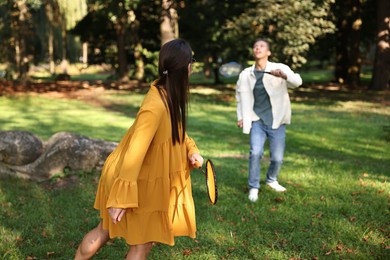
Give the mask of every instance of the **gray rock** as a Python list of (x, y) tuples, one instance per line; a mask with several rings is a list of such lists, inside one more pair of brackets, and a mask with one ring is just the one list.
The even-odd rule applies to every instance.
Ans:
[[(102, 167), (107, 157), (116, 147), (118, 143), (94, 139), (67, 132), (59, 132), (52, 136), (48, 141), (43, 144), (43, 150), (35, 160), (24, 165), (8, 163), (16, 161), (15, 159), (5, 160), (0, 160), (0, 176), (12, 176), (41, 181), (51, 177), (56, 174), (63, 172), (66, 168), (70, 173), (79, 172), (88, 172), (94, 170), (101, 170)], [(1, 140), (1, 133), (0, 136), (0, 143), (5, 142)], [(14, 140), (19, 140), (16, 136)], [(32, 149), (27, 147), (25, 150)], [(18, 154), (16, 157), (20, 157)]]
[(43, 145), (41, 140), (29, 132), (25, 131), (0, 131), (0, 162), (12, 165), (24, 165), (32, 162), (36, 160), (42, 153), (43, 149)]

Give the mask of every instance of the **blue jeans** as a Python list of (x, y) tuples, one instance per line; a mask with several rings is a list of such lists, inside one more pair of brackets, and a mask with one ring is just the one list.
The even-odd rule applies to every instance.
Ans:
[(249, 188), (260, 188), (260, 161), (263, 156), (264, 152), (264, 145), (267, 138), (269, 139), (270, 149), (270, 158), (271, 162), (267, 172), (266, 179), (266, 183), (270, 183), (276, 181), (280, 171), (283, 160), (285, 147), (286, 125), (281, 125), (278, 129), (274, 129), (270, 126), (264, 125), (260, 120), (252, 122), (252, 126), (250, 134), (250, 148), (249, 167), (249, 171), (248, 184)]

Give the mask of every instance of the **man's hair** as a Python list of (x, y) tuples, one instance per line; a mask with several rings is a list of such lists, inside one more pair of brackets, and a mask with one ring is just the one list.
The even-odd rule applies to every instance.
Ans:
[[(187, 107), (189, 92), (189, 75), (188, 66), (192, 61), (192, 50), (189, 44), (185, 40), (179, 39), (175, 39), (164, 44), (161, 48), (159, 55), (159, 62), (158, 67), (159, 77), (157, 81), (156, 86), (159, 90), (162, 98), (169, 111), (171, 119), (172, 135), (172, 140), (173, 144), (183, 142), (185, 138), (186, 126)], [(165, 94), (160, 90), (165, 89)]]
[(262, 38), (258, 38), (254, 41), (253, 46), (253, 48), (256, 43), (261, 41), (266, 43), (269, 51), (270, 49), (270, 43), (268, 39)]

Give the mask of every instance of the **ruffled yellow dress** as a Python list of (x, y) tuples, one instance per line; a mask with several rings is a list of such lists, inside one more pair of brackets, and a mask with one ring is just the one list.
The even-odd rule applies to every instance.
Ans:
[[(103, 167), (95, 200), (94, 207), (100, 211), (100, 215), (104, 229), (109, 231), (110, 237), (123, 237), (129, 245), (141, 244), (149, 242), (158, 242), (174, 246), (174, 236), (188, 236), (194, 238), (196, 234), (195, 210), (192, 192), (190, 174), (189, 155), (199, 152), (194, 141), (186, 135), (185, 142), (173, 145), (171, 135), (171, 126), (170, 115), (161, 98), (158, 89), (152, 85), (145, 97), (134, 123), (129, 129), (114, 151), (108, 157)], [(108, 213), (108, 207), (127, 208), (126, 213), (119, 223), (114, 225)]]

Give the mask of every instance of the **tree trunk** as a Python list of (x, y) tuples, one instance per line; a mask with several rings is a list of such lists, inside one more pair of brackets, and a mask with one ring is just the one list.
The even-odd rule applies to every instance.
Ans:
[(64, 13), (62, 13), (61, 18), (62, 16), (61, 22), (61, 26), (62, 44), (62, 60), (61, 65), (62, 63), (62, 69), (64, 74), (68, 74), (68, 67), (69, 63), (67, 59), (67, 39), (66, 22), (67, 24), (66, 18)]
[(178, 17), (177, 12), (174, 7), (174, 0), (162, 0), (162, 4), (161, 21), (160, 25), (161, 41), (161, 45), (162, 45), (167, 42), (176, 38), (178, 38)]
[(55, 72), (54, 51), (54, 38), (53, 29), (52, 25), (49, 25), (49, 30), (48, 35), (49, 33), (48, 42), (48, 47), (49, 59), (50, 73), (52, 76)]
[[(339, 15), (336, 25), (338, 30), (337, 29), (336, 37), (337, 41), (336, 42), (336, 55), (335, 70), (334, 74), (335, 80), (340, 83), (345, 83), (347, 79), (348, 71), (348, 32), (348, 21), (347, 17), (343, 15)], [(340, 13), (345, 13), (346, 7), (347, 6), (346, 2), (342, 1), (340, 5)]]
[(134, 38), (134, 49), (135, 69), (134, 78), (140, 82), (144, 80), (145, 76), (145, 67), (143, 57), (143, 46), (140, 39), (139, 34), (140, 22), (136, 19), (135, 15), (132, 20), (131, 27), (131, 32)]
[(82, 56), (82, 60), (84, 67), (87, 67), (88, 63), (88, 43), (86, 42), (85, 41), (82, 45), (83, 54)]
[(142, 56), (142, 50), (143, 48), (141, 42), (138, 42), (136, 46), (135, 47), (134, 53), (135, 63), (136, 68), (135, 71), (135, 79), (139, 81), (142, 81), (144, 78), (144, 62)]
[(28, 32), (28, 27), (26, 26), (27, 22), (28, 8), (27, 4), (25, 0), (20, 0), (16, 2), (18, 10), (18, 15), (16, 23), (15, 40), (15, 60), (17, 68), (18, 74), (18, 78), (24, 80), (27, 74), (29, 61), (26, 55), (26, 50), (25, 37)]
[(20, 77), (21, 63), (21, 50), (20, 37), (18, 34), (15, 38), (15, 62), (17, 70), (19, 74), (18, 77)]
[(351, 0), (351, 20), (349, 32), (349, 36), (348, 37), (350, 41), (349, 46), (349, 55), (348, 74), (347, 81), (349, 88), (353, 89), (357, 87), (360, 83), (361, 60), (359, 46), (360, 48), (360, 38), (362, 21), (361, 16), (361, 7), (360, 0)]
[(53, 9), (51, 4), (50, 1), (46, 1), (45, 7), (47, 19), (48, 19), (48, 48), (50, 72), (53, 75), (55, 73), (54, 54), (54, 42), (53, 23)]
[(118, 53), (117, 51), (118, 57), (118, 65), (119, 67), (118, 72), (119, 80), (125, 82), (129, 81), (127, 63), (127, 57), (125, 49), (125, 25), (123, 24), (117, 24), (117, 43)]
[(372, 80), (369, 89), (374, 90), (383, 90), (389, 86), (390, 64), (390, 34), (389, 36), (390, 28), (390, 1), (386, 0), (379, 0), (377, 10), (377, 29), (376, 50), (374, 63)]
[(336, 2), (334, 13), (337, 15), (338, 19), (336, 23), (337, 28), (336, 41), (337, 39), (336, 48), (336, 59), (334, 76), (336, 81), (343, 84), (348, 84), (349, 88), (354, 88), (358, 86), (360, 82), (361, 58), (359, 49), (360, 45), (361, 27), (362, 23), (361, 14), (361, 0), (341, 0)]

